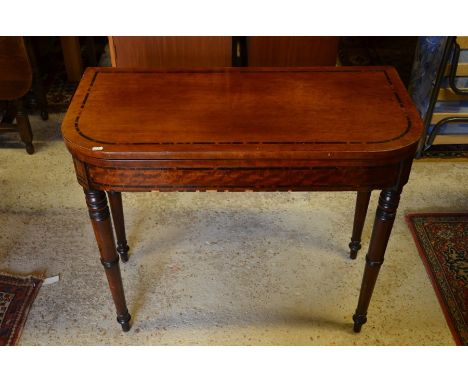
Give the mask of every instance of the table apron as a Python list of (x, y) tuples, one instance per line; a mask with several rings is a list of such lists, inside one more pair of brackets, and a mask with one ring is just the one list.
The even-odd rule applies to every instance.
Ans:
[(224, 191), (295, 191), (340, 190), (380, 189), (393, 186), (398, 182), (400, 170), (400, 163), (394, 163), (389, 165), (362, 167), (345, 166), (263, 167), (127, 167), (102, 167), (75, 162), (78, 180), (83, 187), (100, 190), (129, 191), (205, 191), (209, 190)]

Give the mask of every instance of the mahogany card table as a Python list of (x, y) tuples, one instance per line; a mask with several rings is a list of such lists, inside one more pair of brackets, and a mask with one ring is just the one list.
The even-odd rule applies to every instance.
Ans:
[(166, 191), (357, 191), (357, 197), (350, 251), (353, 260), (361, 246), (361, 236), (371, 190), (381, 190), (363, 276), (357, 308), (353, 316), (354, 331), (359, 332), (367, 319), (367, 311), (392, 228), (403, 186), (407, 183), (414, 154), (422, 132), (420, 117), (396, 71), (390, 67), (317, 67), (313, 68), (229, 68), (202, 70), (164, 70), (150, 71), (109, 68), (89, 68), (83, 76), (62, 125), (63, 138), (72, 156), (79, 185), (83, 187), (86, 201), (100, 254), (117, 312), (117, 320), (125, 331), (129, 331), (131, 317), (127, 308), (119, 265), (119, 256), (124, 263), (128, 260), (121, 192)]

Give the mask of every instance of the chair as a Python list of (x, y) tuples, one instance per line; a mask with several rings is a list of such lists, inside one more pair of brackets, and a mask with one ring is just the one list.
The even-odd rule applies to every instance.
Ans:
[(0, 114), (1, 119), (0, 124), (0, 133), (7, 132), (18, 132), (22, 141), (25, 145), (28, 154), (34, 154), (34, 147), (32, 143), (33, 136), (28, 116), (24, 108), (23, 101), (24, 95), (28, 92), (31, 87), (32, 81), (32, 71), (26, 47), (22, 37), (0, 37), (0, 101), (3, 101), (3, 110)]

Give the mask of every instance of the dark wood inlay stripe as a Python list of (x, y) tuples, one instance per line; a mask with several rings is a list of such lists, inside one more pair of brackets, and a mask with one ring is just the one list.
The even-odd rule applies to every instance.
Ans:
[[(277, 144), (285, 145), (289, 144), (296, 145), (323, 145), (344, 144), (348, 145), (361, 144), (382, 144), (391, 142), (399, 139), (408, 134), (412, 127), (412, 123), (401, 99), (395, 90), (391, 79), (385, 70), (349, 70), (345, 72), (355, 73), (370, 72), (383, 72), (388, 83), (398, 103), (404, 114), (407, 121), (407, 126), (405, 130), (397, 136), (390, 139), (375, 141), (302, 141), (264, 142), (118, 142), (98, 140), (87, 135), (82, 132), (79, 127), (79, 122), (82, 111), (83, 111), (98, 74), (115, 74), (115, 72), (95, 72), (83, 100), (79, 111), (74, 123), (75, 129), (80, 136), (94, 143), (110, 145), (127, 145), (131, 146), (148, 145), (211, 145), (273, 145)], [(344, 73), (339, 71), (305, 71), (297, 70), (296, 73)], [(259, 71), (253, 70), (249, 70), (249, 72), (262, 73), (270, 73), (281, 72), (281, 70), (275, 70), (269, 71), (263, 70)], [(197, 71), (197, 73), (224, 73), (220, 70), (218, 71), (209, 70), (205, 71)], [(133, 73), (148, 74), (153, 74), (146, 71), (133, 71)], [(191, 72), (181, 72), (175, 71), (173, 72), (162, 72), (166, 74), (171, 73), (175, 74), (182, 73), (193, 73)]]

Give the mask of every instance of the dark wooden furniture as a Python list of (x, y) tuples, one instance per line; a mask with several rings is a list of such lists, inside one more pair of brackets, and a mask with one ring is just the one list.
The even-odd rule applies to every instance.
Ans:
[[(32, 143), (33, 136), (28, 116), (24, 108), (22, 98), (27, 93), (31, 86), (32, 82), (32, 71), (26, 47), (22, 37), (0, 37), (0, 101), (4, 102), (4, 106), (3, 117), (0, 109), (0, 132), (18, 132), (22, 141), (25, 145), (28, 154), (34, 154), (34, 147)], [(16, 119), (16, 123), (12, 122)]]
[[(413, 158), (422, 130), (420, 118), (395, 70), (388, 67), (316, 68), (237, 68), (191, 71), (143, 71), (108, 68), (90, 68), (85, 73), (64, 120), (62, 128), (65, 142), (73, 157), (78, 181), (83, 188), (100, 253), (117, 311), (117, 319), (124, 331), (129, 330), (130, 314), (127, 310), (118, 262), (120, 253), (123, 262), (127, 261), (128, 247), (126, 242), (120, 191), (193, 191), (198, 190), (241, 191), (315, 191), (358, 191), (358, 197), (354, 230), (351, 245), (351, 257), (354, 258), (360, 245), (360, 237), (371, 190), (381, 190), (357, 308), (353, 318), (356, 333), (366, 321), (367, 310), (395, 217), (401, 191), (408, 179)], [(117, 238), (115, 244), (106, 192), (110, 198)]]
[(67, 76), (68, 82), (78, 82), (83, 74), (83, 64), (81, 54), (81, 47), (79, 37), (75, 36), (61, 36), (60, 39)]
[(253, 36), (247, 38), (247, 56), (248, 66), (277, 66), (281, 67), (288, 66), (335, 66), (337, 59), (337, 50), (339, 38), (330, 36), (329, 37), (297, 36)]
[(27, 51), (29, 59), (31, 65), (32, 75), (32, 89), (37, 106), (40, 111), (41, 118), (45, 121), (49, 118), (47, 97), (44, 85), (43, 77), (38, 60), (38, 48), (36, 42), (37, 37), (32, 37), (28, 36), (23, 38)]
[[(79, 82), (84, 71), (84, 68), (88, 66), (98, 66), (98, 57), (99, 51), (96, 45), (96, 39), (99, 37), (87, 36), (80, 37), (76, 36), (60, 36), (60, 43), (68, 82)], [(83, 46), (86, 53), (83, 58)]]
[(149, 69), (166, 68), (209, 67), (222, 67), (231, 66), (231, 37), (225, 36), (122, 36), (109, 37), (109, 48), (112, 62), (112, 66), (122, 68), (140, 68)]
[(142, 69), (177, 68), (223, 67), (236, 66), (266, 66), (270, 67), (299, 66), (336, 66), (338, 37), (286, 36), (239, 37), (217, 36), (201, 36), (197, 37), (173, 36), (168, 37), (158, 36), (129, 36), (117, 36), (109, 38), (109, 44), (112, 66), (120, 68), (138, 68)]

